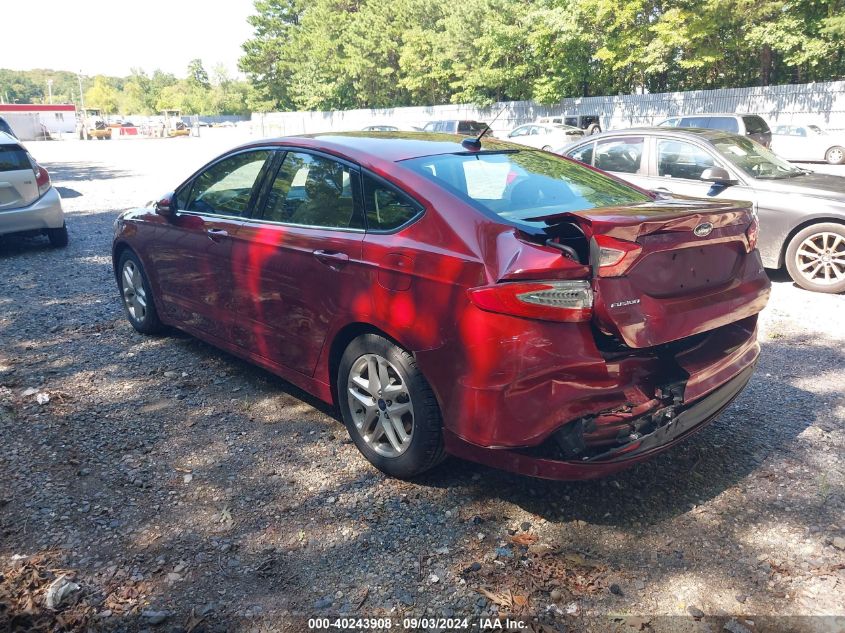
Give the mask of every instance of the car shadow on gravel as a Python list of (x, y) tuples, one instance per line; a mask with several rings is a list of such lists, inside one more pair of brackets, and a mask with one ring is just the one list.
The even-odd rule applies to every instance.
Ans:
[(594, 524), (614, 526), (655, 525), (682, 514), (738, 485), (754, 473), (767, 458), (777, 459), (790, 450), (799, 435), (812, 424), (824, 425), (831, 414), (828, 406), (830, 398), (795, 386), (794, 379), (821, 366), (845, 365), (845, 353), (840, 349), (811, 344), (804, 338), (765, 341), (757, 370), (748, 387), (717, 420), (692, 437), (653, 459), (610, 477), (594, 481), (574, 482), (545, 481), (511, 474), (482, 466), (453, 460), (417, 481), (421, 485), (439, 487), (466, 486), (479, 501), (505, 500), (553, 522), (579, 520)]
[(85, 161), (78, 162), (46, 162), (41, 165), (49, 172), (53, 183), (62, 183), (95, 180), (107, 180), (132, 176), (133, 172), (110, 167), (102, 163)]

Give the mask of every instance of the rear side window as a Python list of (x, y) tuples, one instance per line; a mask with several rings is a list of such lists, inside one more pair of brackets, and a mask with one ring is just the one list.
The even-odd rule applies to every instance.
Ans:
[(288, 151), (274, 179), (262, 216), (264, 220), (307, 226), (329, 228), (363, 228), (363, 221), (355, 201), (358, 196), (358, 175), (337, 161), (314, 155)]
[(380, 183), (370, 176), (365, 175), (363, 179), (364, 201), (368, 230), (391, 230), (408, 222), (422, 211), (422, 207), (405, 195), (392, 187)]
[(0, 172), (4, 172), (26, 170), (32, 170), (33, 168), (29, 160), (26, 152), (19, 145), (7, 144), (5, 145), (0, 145)]
[(745, 125), (747, 134), (765, 134), (770, 132), (769, 126), (767, 124), (760, 116), (744, 116), (743, 121)]
[(640, 168), (643, 150), (643, 137), (624, 137), (622, 138), (610, 139), (597, 142), (595, 150), (594, 166), (603, 170), (624, 173), (637, 173)]
[(736, 119), (732, 117), (710, 117), (708, 128), (734, 133), (739, 133), (739, 127)]
[(568, 153), (567, 156), (582, 163), (592, 166), (594, 143), (590, 143), (586, 145)]

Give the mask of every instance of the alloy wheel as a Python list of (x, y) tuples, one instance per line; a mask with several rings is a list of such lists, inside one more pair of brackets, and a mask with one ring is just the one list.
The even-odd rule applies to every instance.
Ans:
[(802, 241), (795, 254), (795, 263), (798, 270), (805, 278), (816, 284), (828, 285), (837, 283), (845, 280), (845, 237), (832, 232), (820, 232), (809, 236)]
[(128, 312), (133, 319), (138, 322), (143, 321), (147, 311), (147, 298), (141, 273), (137, 265), (130, 259), (125, 262), (122, 270), (121, 277), (123, 293), (123, 299)]
[(348, 376), (348, 402), (355, 428), (365, 442), (380, 455), (387, 457), (397, 457), (405, 452), (410, 446), (414, 430), (414, 410), (407, 384), (398, 368), (385, 358), (377, 354), (364, 354), (353, 363)]
[(827, 153), (826, 159), (828, 163), (835, 164), (840, 164), (843, 162), (843, 158), (845, 158), (845, 149), (839, 147), (835, 147), (830, 149)]

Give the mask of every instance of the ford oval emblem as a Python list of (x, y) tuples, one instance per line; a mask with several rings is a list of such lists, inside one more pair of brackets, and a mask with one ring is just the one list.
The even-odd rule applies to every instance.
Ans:
[(693, 231), (694, 235), (698, 237), (706, 237), (711, 233), (713, 229), (713, 225), (707, 221), (696, 226)]

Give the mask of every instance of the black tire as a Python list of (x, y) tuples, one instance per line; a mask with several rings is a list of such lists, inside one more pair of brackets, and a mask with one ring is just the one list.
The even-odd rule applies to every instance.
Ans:
[[(117, 277), (123, 307), (128, 320), (134, 329), (143, 334), (157, 334), (163, 331), (164, 327), (158, 315), (152, 291), (147, 277), (139, 258), (131, 250), (125, 250), (121, 255), (118, 262)], [(144, 292), (143, 297), (145, 308), (142, 314), (134, 314), (130, 306), (132, 302), (128, 291), (126, 273), (127, 263), (131, 263), (133, 273), (136, 269), (139, 277), (136, 282), (140, 282)]]
[[(338, 405), (350, 436), (359, 450), (371, 464), (386, 474), (401, 479), (412, 478), (438, 465), (445, 458), (441, 413), (433, 391), (421, 372), (412, 354), (380, 336), (373, 334), (366, 334), (358, 337), (349, 344), (341, 358), (337, 374)], [(410, 435), (410, 442), (404, 452), (395, 456), (386, 456), (377, 451), (364, 437), (355, 424), (350, 404), (349, 381), (353, 367), (366, 355), (377, 355), (389, 361), (406, 389), (413, 407), (413, 425)], [(379, 398), (379, 406), (384, 412), (384, 400)], [(377, 424), (382, 423), (379, 417)]]
[(830, 164), (834, 165), (838, 165), (845, 164), (845, 148), (839, 146), (835, 146), (828, 149), (825, 154), (825, 160)]
[(46, 233), (52, 247), (55, 248), (62, 248), (68, 246), (69, 238), (68, 231), (65, 223), (63, 223), (62, 227), (54, 229), (47, 229)]
[(601, 128), (599, 124), (593, 123), (586, 128), (585, 135), (589, 136), (596, 134), (601, 133)]
[(541, 148), (542, 150), (543, 151), (550, 152), (552, 151), (552, 147), (550, 145), (546, 145)]
[[(802, 244), (807, 240), (813, 239), (814, 243), (832, 245), (838, 235), (845, 240), (845, 224), (827, 222), (813, 224), (799, 231), (790, 241), (787, 247), (785, 256), (787, 269), (790, 275), (797, 285), (807, 290), (832, 294), (845, 292), (845, 280), (825, 282), (822, 277), (818, 276), (812, 278), (803, 271), (807, 271), (806, 264), (812, 260), (804, 254), (814, 255), (816, 251), (807, 247), (801, 249)], [(845, 243), (839, 241), (834, 252), (828, 254), (829, 262), (831, 255), (836, 263), (845, 260)], [(831, 267), (828, 274), (833, 278), (837, 277)], [(802, 264), (806, 265), (802, 271)]]

